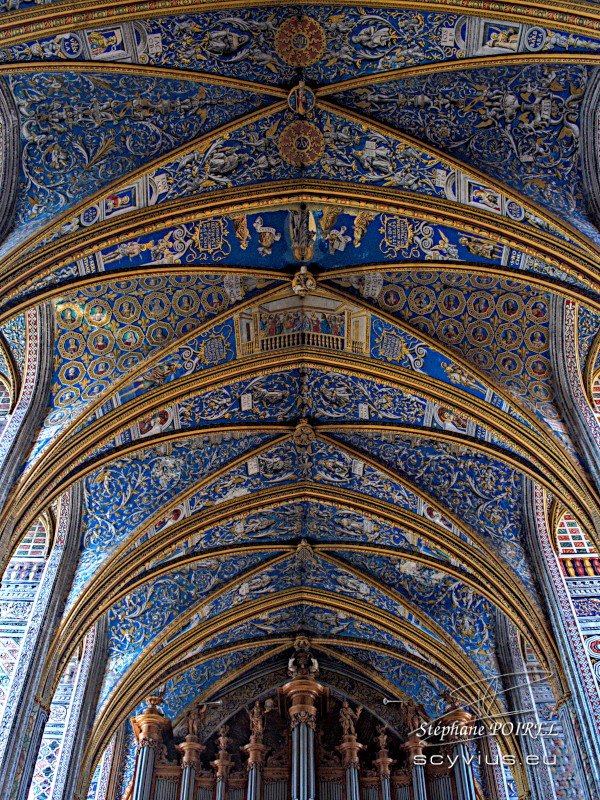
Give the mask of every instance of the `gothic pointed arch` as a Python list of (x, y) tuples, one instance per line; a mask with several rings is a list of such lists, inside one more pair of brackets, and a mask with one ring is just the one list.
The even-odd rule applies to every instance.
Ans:
[[(600, 201), (599, 172), (600, 6), (587, 0), (509, 3), (474, 0), (381, 0), (373, 6), (228, 0), (179, 1), (0, 0), (0, 789), (0, 796), (32, 800), (556, 800), (595, 800), (600, 794)], [(536, 740), (514, 721), (532, 721), (542, 733)]]
[(17, 185), (20, 167), (21, 144), (20, 137), (20, 121), (14, 98), (4, 79), (0, 77), (0, 181), (3, 188), (0, 203), (0, 243), (4, 240), (14, 224), (15, 209), (17, 196)]

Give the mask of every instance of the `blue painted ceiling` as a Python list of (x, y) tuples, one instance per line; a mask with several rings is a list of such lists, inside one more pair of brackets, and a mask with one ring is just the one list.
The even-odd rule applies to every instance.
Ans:
[[(50, 504), (64, 484), (79, 483), (84, 491), (80, 555), (57, 645), (64, 659), (101, 612), (107, 615), (109, 661), (99, 706), (99, 721), (141, 669), (164, 689), (166, 709), (175, 716), (229, 673), (249, 670), (280, 641), (305, 631), (324, 648), (422, 702), (432, 716), (441, 709), (443, 689), (466, 679), (497, 677), (495, 614), (508, 613), (526, 636), (534, 639), (539, 601), (524, 529), (524, 480), (536, 480), (578, 510), (577, 490), (586, 483), (584, 460), (561, 406), (551, 347), (563, 333), (554, 309), (560, 297), (579, 304), (579, 331), (572, 331), (583, 369), (589, 352), (598, 358), (598, 231), (587, 204), (581, 154), (586, 98), (600, 51), (600, 39), (539, 25), (428, 11), (316, 5), (297, 8), (267, 6), (125, 20), (118, 24), (11, 37), (0, 51), (0, 77), (14, 101), (21, 139), (14, 225), (0, 248), (0, 326), (22, 373), (25, 367), (25, 312), (49, 301), (52, 311), (52, 372), (45, 413), (18, 484), (23, 497)], [(12, 0), (3, 17), (36, 4)], [(443, 645), (456, 666), (433, 655)], [(141, 698), (126, 696), (131, 712)]]

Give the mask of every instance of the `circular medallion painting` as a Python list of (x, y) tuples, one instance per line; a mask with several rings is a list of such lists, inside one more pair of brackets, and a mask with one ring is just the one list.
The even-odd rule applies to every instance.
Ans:
[(292, 89), (288, 95), (288, 105), (291, 110), (301, 116), (308, 114), (315, 107), (315, 95), (302, 81), (300, 84)]
[(317, 126), (304, 120), (294, 122), (284, 129), (280, 136), (278, 145), (281, 156), (287, 163), (296, 166), (307, 166), (316, 162), (321, 156), (324, 150), (324, 139), (323, 135)]
[(305, 67), (316, 62), (324, 52), (326, 43), (324, 30), (316, 20), (308, 16), (304, 15), (290, 18), (284, 21), (275, 34), (275, 48), (278, 56), (289, 65), (297, 67)]

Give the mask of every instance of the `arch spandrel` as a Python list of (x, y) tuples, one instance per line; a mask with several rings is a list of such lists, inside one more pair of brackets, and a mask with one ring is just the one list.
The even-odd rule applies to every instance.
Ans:
[[(461, 669), (457, 664), (457, 660), (447, 660), (444, 658), (445, 669), (448, 670), (446, 680), (452, 681), (456, 681)], [(332, 597), (328, 598), (324, 593), (319, 601), (319, 605), (326, 608), (327, 606), (334, 607), (338, 605)], [(371, 644), (371, 652), (378, 651), (378, 650), (383, 654), (387, 653), (387, 657), (394, 657), (391, 650), (384, 647), (378, 647)], [(205, 659), (208, 655), (197, 654), (192, 657), (191, 663), (199, 662)], [(387, 682), (386, 694), (394, 696), (394, 688), (393, 683)], [(500, 706), (498, 701), (491, 701), (491, 708), (495, 708), (497, 712), (500, 711)], [(463, 672), (462, 675), (463, 681), (467, 684), (469, 680), (465, 680), (465, 674), (474, 676), (475, 673), (470, 672), (470, 669), (467, 668), (467, 673)], [(377, 673), (365, 667), (364, 671), (374, 676), (376, 682), (378, 682), (376, 677)], [(439, 680), (439, 673), (436, 674), (435, 670), (430, 667), (427, 671)], [(179, 669), (183, 669), (187, 666), (186, 662), (181, 662)], [(315, 644), (317, 646), (321, 649), (320, 639), (316, 639)], [(465, 686), (465, 692), (468, 694), (470, 690), (468, 686)], [(364, 645), (358, 642), (355, 644), (363, 648)], [(106, 712), (108, 714), (112, 714), (113, 712), (109, 712), (107, 707)], [(330, 653), (334, 653), (336, 651), (328, 649)], [(329, 640), (325, 639), (324, 642), (329, 644)], [(475, 678), (476, 681), (482, 680), (479, 678)], [(139, 692), (143, 691), (140, 687)]]
[[(340, 430), (333, 439), (350, 446), (355, 452), (376, 453), (379, 461), (390, 469), (405, 474), (420, 487), (440, 501), (445, 507), (466, 520), (496, 547), (527, 582), (529, 571), (518, 532), (520, 525), (519, 495), (520, 475), (506, 468), (496, 469), (493, 461), (472, 452), (466, 447), (447, 446), (425, 439), (418, 443), (413, 437), (384, 432), (347, 432)], [(451, 465), (463, 461), (460, 478)], [(465, 490), (470, 483), (473, 493)]]
[[(530, 630), (536, 638), (543, 627), (539, 609), (522, 587), (512, 581), (508, 570), (489, 546), (480, 541), (479, 546), (485, 553), (479, 553), (458, 536), (427, 522), (427, 518), (413, 515), (402, 520), (409, 537), (402, 535), (400, 550), (390, 549), (389, 543), (375, 543), (364, 546), (349, 543), (345, 546), (352, 552), (377, 553), (400, 554), (404, 557), (451, 574), (456, 579), (465, 581), (476, 591), (481, 591), (495, 603), (506, 609), (506, 613)], [(199, 563), (213, 554), (236, 552), (236, 544), (207, 551), (197, 548), (198, 534), (187, 532), (185, 520), (171, 528), (169, 540), (182, 539), (181, 558), (157, 560), (151, 572), (145, 567), (136, 573), (134, 563), (127, 579), (125, 570), (115, 572), (109, 563), (97, 580), (98, 588), (93, 588), (95, 579), (82, 595), (65, 621), (64, 636), (72, 636), (71, 642), (77, 641), (78, 630), (89, 625), (93, 618), (127, 593), (127, 585), (141, 585), (152, 577), (166, 574), (182, 565)], [(275, 539), (284, 547), (290, 547), (293, 540), (271, 534), (263, 541), (242, 539), (244, 549), (250, 552), (272, 547)], [(375, 514), (365, 523), (369, 529), (379, 530), (384, 511), (374, 509)], [(153, 560), (145, 545), (138, 553), (131, 551), (146, 564)], [(315, 532), (309, 528), (298, 530), (299, 536), (315, 541)], [(504, 592), (499, 592), (494, 577), (504, 572)], [(389, 505), (390, 520), (398, 517), (398, 508)], [(332, 543), (328, 545), (315, 545), (316, 549), (326, 552), (334, 547)], [(468, 562), (470, 573), (461, 572), (460, 561)], [(319, 519), (310, 504), (306, 514)], [(340, 498), (343, 510), (349, 500)], [(342, 519), (347, 521), (350, 510), (349, 506)], [(432, 511), (433, 507), (427, 503), (423, 511)], [(309, 496), (316, 491), (307, 484)], [(543, 645), (541, 650), (548, 653), (548, 645)], [(354, 510), (353, 520), (361, 519)], [(154, 550), (159, 553), (160, 547), (156, 542)], [(99, 586), (104, 590), (104, 594), (98, 591)], [(268, 498), (270, 504), (276, 499)], [(277, 496), (283, 491), (280, 487)], [(412, 543), (412, 548), (405, 546)]]
[[(143, 653), (153, 651), (153, 639), (160, 639), (162, 632), (187, 611), (191, 604), (200, 605), (202, 600), (209, 604), (224, 594), (227, 599), (227, 588), (233, 585), (237, 594), (255, 574), (261, 575), (265, 565), (280, 559), (267, 552), (242, 555), (236, 560), (230, 555), (224, 558), (215, 557), (185, 570), (172, 572), (152, 583), (138, 587), (113, 606), (108, 615), (109, 631), (108, 665), (99, 702), (103, 705), (119, 680)], [(130, 647), (135, 640), (135, 651)]]
[[(389, 188), (480, 210), (492, 220), (495, 215), (537, 230), (553, 239), (589, 249), (590, 238), (573, 233), (547, 210), (526, 200), (520, 192), (508, 189), (496, 180), (464, 165), (461, 161), (418, 140), (370, 120), (371, 132), (365, 133), (365, 119), (346, 109), (318, 100), (310, 111), (311, 154), (302, 171), (303, 180), (356, 182), (369, 186)], [(282, 103), (270, 103), (264, 111), (240, 115), (237, 122), (222, 123), (213, 135), (201, 135), (189, 145), (171, 147), (168, 155), (154, 160), (152, 170), (134, 169), (123, 179), (111, 181), (108, 190), (95, 191), (88, 199), (72, 204), (44, 227), (41, 222), (23, 222), (32, 243), (46, 244), (77, 231), (93, 231), (96, 224), (112, 216), (127, 217), (132, 211), (205, 194), (222, 188), (239, 189), (252, 183), (299, 180), (297, 156), (286, 150), (286, 130), (293, 137), (294, 110), (282, 108)], [(37, 208), (31, 202), (23, 208)], [(204, 92), (213, 90), (208, 84)]]
[[(464, 584), (434, 569), (423, 567), (401, 557), (391, 558), (376, 554), (354, 553), (340, 549), (332, 553), (336, 563), (348, 563), (361, 572), (373, 574), (377, 579), (393, 587), (401, 596), (421, 609), (426, 610), (441, 627), (452, 635), (468, 650), (472, 646), (474, 653), (494, 649), (492, 608), (482, 596), (471, 590)], [(452, 618), (460, 606), (460, 622)]]
[[(108, 554), (159, 509), (174, 499), (177, 495), (201, 481), (202, 476), (209, 478), (215, 470), (227, 475), (231, 461), (244, 463), (244, 456), (248, 457), (272, 442), (276, 435), (258, 432), (244, 435), (239, 431), (237, 437), (216, 432), (202, 437), (190, 437), (183, 441), (145, 449), (132, 458), (124, 457), (90, 475), (85, 485), (86, 505), (85, 531), (81, 544), (83, 554), (71, 594), (72, 600), (76, 599), (85, 581), (93, 573), (103, 552)], [(132, 513), (130, 503), (133, 484), (138, 484), (133, 490), (143, 495), (143, 501), (137, 503), (136, 511)], [(194, 495), (189, 502), (194, 509)]]
[[(303, 346), (351, 352), (428, 374), (482, 399), (488, 399), (488, 385), (475, 374), (482, 366), (474, 362), (471, 380), (458, 381), (451, 373), (452, 362), (444, 363), (453, 348), (442, 338), (444, 349), (436, 348), (431, 329), (406, 328), (402, 315), (398, 317), (399, 328), (394, 329), (355, 291), (354, 296), (358, 303), (338, 296), (332, 304), (326, 289), (306, 300), (272, 282), (241, 277), (237, 297), (226, 276), (223, 286), (216, 277), (197, 282), (197, 289), (175, 289), (175, 301), (207, 305), (200, 313), (201, 325), (187, 313), (171, 308), (168, 298), (171, 285), (158, 278), (146, 278), (150, 292), (144, 312), (150, 329), (144, 340), (137, 325), (127, 325), (123, 312), (140, 307), (134, 291), (123, 295), (115, 286), (117, 311), (113, 318), (105, 301), (97, 300), (93, 291), (82, 301), (65, 302), (56, 310), (61, 326), (53, 388), (56, 393), (70, 385), (74, 393), (84, 377), (88, 383), (95, 377), (94, 372), (74, 377), (66, 374), (67, 362), (76, 361), (89, 352), (109, 355), (120, 349), (130, 354), (104, 376), (93, 384), (99, 391), (87, 399), (90, 410), (104, 403), (115, 393), (112, 383), (120, 385), (117, 404), (121, 406), (149, 389), (162, 386), (228, 360), (245, 358), (274, 350), (293, 350)], [(521, 312), (526, 304), (514, 290), (521, 287), (516, 283), (512, 291), (502, 286), (494, 293), (474, 287), (455, 290), (461, 296), (453, 298), (464, 306), (476, 292), (475, 300), (487, 303), (487, 315), (494, 314), (495, 295)], [(521, 323), (525, 332), (537, 322), (536, 332), (547, 340), (547, 298), (537, 293), (524, 293), (525, 300), (541, 318)], [(381, 288), (379, 308), (391, 318), (392, 305), (384, 303), (391, 292), (419, 294), (419, 281), (405, 290), (386, 281)], [(421, 288), (428, 306), (435, 305), (435, 292)], [(488, 373), (499, 382), (507, 382), (510, 375), (500, 369), (498, 379), (493, 369)], [(213, 354), (214, 346), (207, 350), (206, 339), (223, 341), (222, 347)], [(390, 339), (400, 342), (396, 348), (385, 347), (386, 330)], [(543, 362), (545, 351), (530, 350), (529, 360), (537, 355)], [(72, 417), (90, 417), (90, 411), (83, 408)], [(116, 338), (111, 330), (116, 324), (123, 328)], [(420, 333), (429, 334), (428, 347), (420, 339)], [(164, 318), (176, 315), (177, 326)], [(503, 321), (494, 315), (494, 330)], [(510, 356), (509, 344), (499, 356)], [(288, 332), (295, 334), (289, 340), (282, 337)], [(174, 278), (174, 287), (185, 282)], [(204, 360), (197, 359), (199, 353), (206, 353)], [(136, 282), (132, 288), (144, 291)], [(79, 327), (83, 327), (86, 335), (79, 333)], [(156, 370), (156, 377), (146, 374)], [(547, 366), (544, 376), (551, 375)], [(264, 300), (258, 293), (263, 288)], [(225, 313), (232, 307), (233, 315)]]
[[(123, 457), (91, 473), (87, 481), (88, 503), (85, 534), (82, 543), (84, 554), (72, 600), (95, 568), (132, 533), (139, 541), (164, 528), (164, 518), (178, 510), (181, 521), (219, 503), (270, 488), (290, 487), (297, 481), (309, 481), (315, 485), (353, 491), (394, 504), (413, 513), (425, 513), (417, 494), (441, 508), (441, 521), (446, 513), (454, 514), (460, 529), (462, 516), (510, 561), (519, 555), (517, 515), (519, 474), (506, 465), (503, 469), (504, 478), (514, 489), (514, 497), (506, 490), (499, 505), (491, 501), (489, 480), (484, 495), (463, 506), (463, 491), (478, 478), (468, 475), (471, 467), (478, 469), (482, 479), (501, 464), (480, 452), (471, 451), (465, 441), (455, 455), (451, 446), (424, 439), (422, 445), (405, 434), (364, 432), (360, 426), (357, 433), (341, 428), (329, 442), (317, 439), (300, 446), (268, 430), (240, 437), (241, 431), (209, 431), (202, 437), (188, 437), (177, 442), (145, 448), (128, 457)], [(444, 474), (439, 486), (416, 465), (389, 460), (389, 452), (395, 442), (411, 443), (422, 460), (434, 453)], [(132, 514), (130, 479), (135, 479), (138, 491), (144, 490), (144, 499)], [(503, 533), (501, 549), (494, 527), (507, 513), (514, 520)], [(453, 484), (453, 494), (448, 498), (438, 491), (446, 483)], [(339, 443), (350, 446), (351, 453), (339, 449)], [(219, 478), (211, 478), (210, 469), (220, 471)], [(206, 471), (206, 478), (198, 482), (198, 472)], [(455, 468), (466, 471), (461, 477), (451, 471)], [(511, 512), (502, 504), (509, 501)], [(229, 441), (228, 453), (223, 445)], [(529, 571), (523, 566), (525, 577)]]
[(549, 424), (560, 416), (556, 407), (548, 352), (550, 345), (549, 318), (549, 294), (518, 280), (508, 279), (493, 281), (489, 275), (473, 275), (444, 272), (433, 269), (423, 269), (410, 275), (387, 272), (377, 275), (349, 274), (334, 281), (353, 296), (360, 296), (366, 303), (382, 310), (445, 343), (451, 351), (460, 353), (469, 363), (504, 387)]
[[(401, 633), (408, 642), (427, 662), (431, 657), (434, 663), (430, 668), (431, 674), (440, 674), (435, 664), (441, 661), (445, 670), (456, 675), (470, 676), (475, 681), (486, 680), (472, 662), (456, 648), (438, 628), (438, 636), (425, 635), (422, 627), (414, 628), (408, 612), (403, 612), (404, 619), (396, 620), (396, 628), (390, 627), (391, 616), (383, 612), (377, 614), (371, 609), (370, 619), (377, 618), (377, 623), (391, 632)], [(207, 625), (198, 625), (174, 639), (171, 645), (158, 650), (153, 656), (145, 659), (146, 668), (166, 677), (169, 671), (165, 666), (166, 659), (170, 658), (170, 666), (177, 662), (179, 671), (185, 669), (188, 663), (203, 660), (203, 654), (197, 643), (203, 638), (212, 637)], [(259, 605), (276, 607), (287, 606), (292, 599), (316, 602), (323, 608), (343, 608), (341, 599), (335, 594), (305, 588), (296, 590), (277, 592), (266, 597), (264, 601), (255, 600), (242, 605), (238, 614), (229, 613), (213, 618), (212, 627), (216, 630), (224, 630), (229, 626), (228, 617), (234, 621), (236, 617), (253, 615), (252, 606)], [(149, 676), (143, 677), (138, 664), (123, 677), (122, 685), (127, 687), (127, 691), (144, 691), (139, 685), (140, 681), (148, 680)], [(103, 712), (107, 719), (115, 713), (118, 704), (117, 696), (108, 699)], [(365, 618), (364, 606), (361, 611), (354, 601), (348, 601), (347, 609), (351, 612)], [(443, 657), (440, 651), (440, 640), (444, 642)], [(225, 595), (223, 603), (232, 602), (229, 596)], [(235, 646), (229, 645), (226, 649), (233, 650)], [(237, 595), (237, 589), (233, 589), (233, 596)]]
[[(212, 341), (216, 336), (219, 341), (223, 339), (222, 332), (225, 328), (231, 329), (232, 337), (235, 332), (236, 341), (235, 346), (236, 350), (239, 351), (239, 357), (244, 358), (251, 354), (244, 340), (244, 332), (242, 328), (244, 317), (240, 311), (240, 315), (233, 318), (233, 320), (227, 318), (226, 312), (220, 316), (225, 320), (219, 327), (219, 331), (215, 328), (212, 332), (210, 326), (206, 327), (206, 333), (201, 335), (201, 338), (197, 341), (195, 347), (193, 344), (193, 331), (183, 338), (190, 340), (192, 347), (191, 345), (190, 359), (185, 360), (185, 358), (181, 361), (181, 355), (175, 355), (176, 362), (172, 362), (176, 365), (177, 359), (181, 362), (181, 369), (180, 370), (182, 378), (189, 372), (188, 360), (189, 360), (192, 367), (192, 372), (196, 371), (197, 367), (193, 367), (197, 360), (199, 367), (204, 367), (204, 365), (201, 361), (203, 353), (207, 353), (206, 347), (210, 344), (212, 345)], [(432, 359), (440, 362), (441, 366), (444, 366), (444, 358), (440, 354), (436, 354), (434, 349), (427, 350), (418, 344), (418, 340), (413, 337), (412, 338), (404, 332), (393, 333), (395, 337), (404, 337), (405, 343), (401, 353), (398, 354), (402, 356), (401, 362), (404, 364), (406, 361), (406, 367), (410, 368), (411, 367), (421, 370), (425, 369), (425, 371), (433, 369), (437, 379), (439, 373), (439, 378), (448, 378), (447, 374), (448, 370), (438, 369), (433, 364), (433, 360), (430, 366), (428, 362)], [(89, 435), (92, 435), (93, 431), (96, 430), (101, 431), (105, 435), (108, 429), (107, 424), (111, 415), (116, 419), (123, 418), (124, 411), (128, 413), (131, 418), (133, 410), (135, 407), (135, 403), (132, 405), (127, 403), (124, 406), (122, 401), (127, 400), (129, 390), (126, 385), (125, 388), (122, 392), (119, 400), (119, 404), (115, 410), (115, 413), (112, 413), (107, 416), (105, 415), (99, 419), (97, 419), (89, 429)], [(321, 339), (329, 341), (329, 339), (335, 339), (336, 334), (333, 330), (328, 333), (322, 333), (318, 331), (314, 333), (310, 331), (306, 332), (301, 332), (293, 335), (311, 336), (318, 340), (317, 345)], [(377, 355), (377, 352), (373, 352), (373, 344), (369, 338), (368, 340), (369, 334), (367, 327), (368, 318), (365, 318), (365, 320), (362, 324), (364, 330), (361, 334), (360, 330), (357, 335), (359, 337), (357, 341), (360, 341), (361, 335), (365, 340), (365, 344), (362, 345), (363, 347), (367, 346), (371, 349), (372, 355)], [(302, 310), (303, 303), (298, 304), (293, 298), (293, 296), (289, 301), (282, 300), (283, 305), (290, 304), (290, 310), (286, 312), (282, 312), (286, 318), (293, 314), (302, 313), (306, 315), (310, 312), (299, 312), (295, 310), (295, 304)], [(479, 388), (480, 384), (474, 382), (467, 387), (467, 393), (476, 395), (478, 392), (481, 396), (483, 400), (483, 391), (484, 387)], [(75, 433), (75, 439), (72, 439), (73, 442), (77, 440), (84, 441), (88, 434), (85, 430), (81, 430)], [(327, 311), (326, 318), (326, 324), (328, 328), (337, 323), (337, 318), (332, 322), (331, 310), (325, 309)], [(177, 369), (174, 374), (169, 374), (167, 378), (167, 384), (172, 385), (174, 388), (178, 380), (172, 380), (177, 378)], [(164, 356), (162, 360), (155, 360), (155, 364), (160, 368), (161, 364), (165, 364), (167, 369), (170, 362), (169, 358), (173, 359), (173, 357), (167, 357), (165, 360)], [(142, 382), (139, 388), (136, 388), (132, 382), (131, 389), (133, 391), (134, 395), (143, 390), (143, 374), (142, 377)], [(262, 332), (259, 336), (265, 336), (270, 332), (266, 330), (267, 321), (257, 323), (266, 327), (261, 328)], [(33, 476), (36, 471), (39, 473), (42, 468), (43, 460), (38, 466), (34, 468), (29, 478), (33, 480)], [(361, 323), (361, 312), (360, 307), (357, 306), (356, 311), (351, 313), (356, 313), (357, 317), (357, 322)], [(141, 372), (146, 366), (146, 372), (148, 372), (149, 363), (135, 368), (137, 372)], [(101, 304), (95, 301), (91, 301), (91, 306), (95, 310), (97, 305), (101, 312)], [(270, 306), (267, 304), (264, 309), (263, 315), (268, 318)], [(344, 324), (341, 316), (339, 325), (341, 325), (340, 332), (343, 333), (343, 328)], [(319, 327), (321, 327), (323, 323), (323, 313), (320, 313), (320, 318)], [(46, 470), (50, 462), (46, 461), (42, 470)], [(102, 448), (98, 451), (97, 446), (90, 452), (102, 452)], [(258, 325), (249, 318), (249, 325)], [(372, 324), (376, 325), (376, 317), (372, 317)], [(171, 350), (178, 345), (177, 341), (171, 346)], [(165, 379), (161, 373), (161, 383), (164, 383)], [(100, 332), (98, 335), (106, 337), (107, 334)], [(198, 351), (195, 358), (191, 357), (194, 355), (194, 349)], [(456, 397), (453, 403), (456, 407), (456, 401), (459, 397)], [(66, 332), (67, 342), (69, 339), (69, 334)], [(138, 429), (136, 436), (142, 431)], [(129, 437), (126, 437), (125, 441), (130, 441)], [(493, 396), (490, 394), (490, 399), (494, 400)], [(150, 381), (150, 385), (151, 387), (154, 381)], [(156, 412), (160, 410), (157, 405)], [(280, 335), (275, 332), (275, 337)], [(482, 419), (481, 414), (480, 414), (478, 419)], [(448, 387), (452, 382), (450, 379)], [(80, 449), (83, 456), (84, 451)], [(422, 354), (419, 348), (423, 350)], [(312, 318), (307, 321), (311, 322)], [(314, 316), (314, 312), (310, 313)], [(257, 336), (256, 332), (253, 336)], [(268, 335), (266, 340), (268, 343)], [(325, 348), (327, 350), (327, 342)], [(252, 344), (252, 348), (256, 345)], [(225, 362), (229, 359), (225, 358)], [(451, 360), (448, 364), (452, 364)], [(452, 375), (448, 376), (452, 379)], [(144, 398), (140, 397), (140, 401)], [(538, 302), (543, 303), (543, 300)], [(232, 350), (232, 355), (235, 353)], [(424, 363), (420, 364), (422, 360)], [(105, 404), (104, 409), (107, 408)], [(380, 347), (382, 345), (376, 345)], [(323, 301), (327, 303), (328, 301)], [(132, 408), (128, 411), (130, 407)], [(159, 428), (161, 427), (159, 423)], [(51, 457), (56, 458), (56, 456)]]
[[(221, 213), (182, 213), (178, 224), (157, 214), (139, 211), (98, 224), (98, 236), (91, 247), (87, 228), (68, 237), (70, 248), (37, 248), (28, 260), (29, 265), (3, 299), (3, 316), (45, 297), (60, 295), (60, 286), (92, 285), (105, 280), (104, 272), (115, 272), (124, 278), (137, 277), (146, 270), (163, 274), (185, 273), (184, 264), (238, 266), (240, 273), (257, 266), (263, 269), (297, 268), (292, 212), (299, 211), (302, 194), (296, 203), (285, 199), (284, 185), (273, 184), (273, 192), (282, 191), (281, 201), (265, 196), (262, 206), (254, 208), (235, 200), (223, 204)], [(453, 218), (451, 205), (434, 213), (426, 204), (392, 210), (388, 202), (351, 197), (349, 183), (344, 190), (348, 198), (332, 199), (313, 181), (316, 190), (305, 196), (315, 236), (310, 248), (310, 258), (321, 270), (383, 265), (387, 261), (404, 272), (412, 261), (444, 261), (453, 271), (462, 261), (481, 272), (485, 266), (508, 276), (522, 270), (535, 279), (580, 296), (590, 282), (578, 265), (576, 249), (564, 254), (566, 260), (540, 240), (541, 250), (510, 219), (500, 235), (493, 217), (488, 217), (475, 207)], [(255, 194), (240, 190), (235, 194), (252, 200)], [(115, 237), (117, 222), (124, 232)]]
[[(232, 318), (223, 310), (218, 313), (216, 327), (211, 331), (210, 316), (198, 329), (203, 332), (198, 339), (195, 327), (172, 340), (165, 335), (166, 345), (151, 350), (147, 358), (140, 361), (140, 355), (133, 350), (131, 354), (124, 354), (121, 360), (129, 358), (129, 375), (116, 373), (120, 386), (118, 400), (112, 404), (121, 407), (123, 403), (157, 387), (172, 383), (201, 369), (210, 368), (215, 364), (238, 357), (241, 364), (252, 363), (247, 357), (266, 351), (267, 346), (284, 351), (296, 349), (303, 344), (328, 350), (350, 351), (362, 355), (369, 355), (386, 363), (430, 374), (436, 379), (457, 387), (474, 396), (488, 400), (494, 405), (502, 405), (502, 400), (494, 396), (486, 382), (486, 377), (478, 377), (479, 365), (470, 365), (468, 374), (463, 376), (464, 380), (457, 380), (463, 371), (458, 365), (453, 372), (454, 360), (461, 353), (444, 342), (437, 343), (428, 330), (406, 325), (400, 315), (397, 320), (398, 328), (394, 330), (388, 325), (394, 318), (381, 303), (380, 319), (371, 310), (369, 298), (367, 304), (357, 291), (355, 306), (338, 293), (332, 294), (338, 301), (332, 306), (325, 291), (319, 308), (319, 301), (294, 300), (293, 293), (280, 289), (276, 285), (269, 293), (281, 296), (281, 302), (268, 304), (266, 295), (263, 302), (246, 299)], [(110, 330), (103, 331), (101, 325), (91, 325), (81, 318), (82, 310), (67, 303), (61, 311), (62, 316), (75, 315), (75, 327), (79, 321), (87, 329), (88, 343), (76, 330), (72, 333), (65, 327), (61, 340), (63, 349), (67, 347), (76, 352), (65, 352), (55, 374), (55, 391), (70, 389), (71, 394), (81, 390), (71, 374), (66, 375), (67, 359), (71, 362), (79, 353), (77, 348), (85, 350), (92, 346), (96, 349), (107, 342), (115, 349), (127, 332), (139, 342), (140, 332), (125, 326), (125, 332), (120, 331), (118, 342)], [(107, 413), (106, 401), (114, 392), (114, 388), (102, 381), (94, 383), (98, 399), (91, 398), (86, 415), (92, 423), (99, 415), (90, 413), (103, 404), (103, 415)], [(198, 350), (196, 356), (206, 351), (205, 339), (216, 339), (227, 339), (219, 350), (223, 351), (218, 360), (206, 358), (203, 362), (190, 351), (189, 357), (183, 357), (188, 350)], [(109, 313), (105, 304), (92, 296), (86, 303), (85, 313), (98, 314), (106, 319), (109, 328), (118, 323), (121, 315), (112, 322), (108, 319)], [(295, 332), (295, 337), (288, 342), (283, 340), (278, 327), (292, 315), (303, 317), (292, 321), (297, 328), (300, 323), (309, 330)], [(159, 306), (159, 316), (163, 316), (169, 309), (162, 283), (153, 278), (148, 280), (159, 290), (152, 294), (151, 301)], [(495, 303), (489, 292), (472, 290), (466, 293), (461, 289), (456, 289), (455, 294), (461, 294), (453, 299), (466, 306), (466, 299), (474, 293), (478, 302)], [(338, 317), (348, 310), (351, 315), (349, 322), (356, 316), (357, 330), (347, 330), (343, 319), (331, 316), (335, 311), (334, 305), (340, 306)], [(532, 294), (528, 296), (528, 305), (541, 306), (543, 318), (547, 303), (543, 295)], [(225, 294), (218, 284), (213, 288), (208, 284), (202, 295), (218, 296), (223, 301)], [(519, 297), (515, 298), (508, 288), (500, 290), (502, 295), (506, 295), (506, 303), (511, 302), (519, 309), (523, 303)], [(139, 304), (135, 298), (118, 296), (119, 303), (135, 309)], [(423, 271), (417, 274), (422, 278), (414, 286), (412, 294), (428, 292), (434, 299), (434, 294), (419, 287), (424, 276), (430, 274)], [(382, 284), (379, 294), (386, 297), (391, 292), (405, 296), (405, 292), (394, 285), (386, 293)], [(384, 340), (387, 331), (389, 340), (398, 341), (397, 348), (384, 347), (388, 342)], [(182, 316), (180, 323), (188, 327), (193, 324)], [(547, 331), (537, 329), (533, 332), (547, 338)], [(160, 321), (143, 323), (160, 328)], [(275, 325), (272, 337), (267, 323)], [(73, 368), (82, 371), (83, 365), (72, 364)], [(330, 330), (332, 324), (336, 326), (337, 333)], [(86, 374), (87, 382), (95, 376)], [(537, 355), (532, 349), (529, 359)], [(500, 354), (508, 357), (510, 350)], [(525, 321), (523, 329), (529, 332)], [(524, 334), (516, 333), (522, 340)], [(165, 350), (173, 355), (163, 355)], [(317, 334), (326, 333), (321, 339)], [(300, 334), (304, 337), (301, 342), (298, 338)], [(184, 296), (187, 292), (182, 288), (181, 292)], [(429, 305), (436, 302), (431, 298)], [(127, 340), (127, 350), (131, 349)], [(286, 293), (290, 299), (285, 301)], [(255, 319), (257, 312), (260, 319)], [(473, 324), (478, 325), (477, 318)], [(282, 338), (281, 342), (274, 337)]]

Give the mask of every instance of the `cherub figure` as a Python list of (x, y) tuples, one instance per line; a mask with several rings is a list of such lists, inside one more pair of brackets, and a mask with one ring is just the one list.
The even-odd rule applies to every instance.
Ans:
[(226, 753), (230, 740), (227, 735), (229, 731), (229, 727), (226, 725), (224, 725), (219, 728), (218, 732), (218, 736), (219, 754)]
[(316, 281), (312, 274), (308, 270), (304, 264), (299, 271), (295, 274), (292, 281), (292, 289), (295, 294), (302, 297), (313, 291), (316, 287)]
[(294, 646), (295, 651), (288, 661), (288, 672), (291, 678), (306, 677), (314, 678), (318, 675), (319, 667), (317, 660), (310, 652), (310, 646), (308, 641), (299, 636)]
[(423, 719), (423, 715), (421, 712), (421, 708), (414, 700), (410, 700), (405, 705), (404, 712), (409, 733), (416, 732), (419, 728)]

